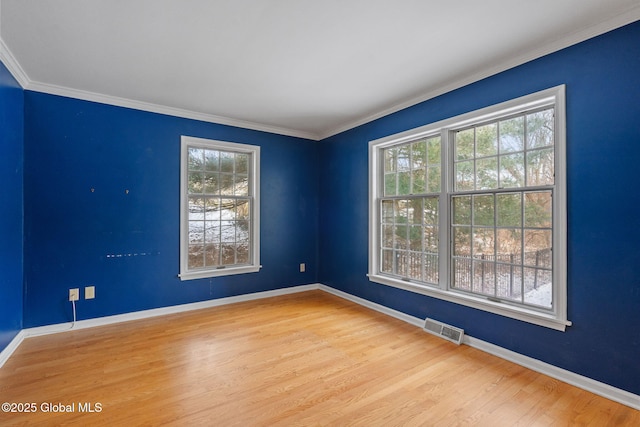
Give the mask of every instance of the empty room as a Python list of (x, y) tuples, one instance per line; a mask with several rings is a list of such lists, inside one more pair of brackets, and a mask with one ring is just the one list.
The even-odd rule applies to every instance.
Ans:
[(640, 426), (640, 245), (638, 171), (640, 167), (640, 3), (636, 0), (540, 0), (437, 1), (154, 0), (0, 0), (0, 426), (26, 425), (459, 426)]

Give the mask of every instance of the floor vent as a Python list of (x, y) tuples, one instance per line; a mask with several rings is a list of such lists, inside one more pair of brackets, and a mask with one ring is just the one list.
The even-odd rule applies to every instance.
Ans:
[(442, 323), (432, 319), (426, 318), (425, 323), (424, 330), (428, 332), (441, 337), (445, 339), (455, 343), (459, 345), (462, 341), (464, 333), (464, 330)]

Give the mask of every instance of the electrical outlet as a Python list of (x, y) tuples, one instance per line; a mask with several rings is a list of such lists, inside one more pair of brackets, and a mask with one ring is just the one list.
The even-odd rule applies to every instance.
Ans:
[(71, 288), (73, 289), (69, 289), (69, 301), (75, 301), (79, 300), (79, 288)]
[(86, 300), (95, 298), (95, 286), (91, 285), (93, 286), (89, 286), (85, 287), (85, 298)]
[(306, 267), (305, 263), (300, 263), (300, 272), (304, 272), (306, 271)]

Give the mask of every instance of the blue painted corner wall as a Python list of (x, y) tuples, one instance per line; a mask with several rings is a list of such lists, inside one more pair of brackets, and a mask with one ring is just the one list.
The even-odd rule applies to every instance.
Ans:
[(23, 308), (23, 160), (24, 156), (23, 131), (24, 98), (22, 88), (0, 61), (0, 184), (2, 188), (0, 192), (0, 352), (6, 347), (22, 328)]
[[(323, 167), (320, 171), (320, 252), (323, 256), (318, 279), (324, 284), (420, 318), (431, 317), (465, 329), (468, 335), (640, 395), (640, 229), (637, 225), (640, 194), (637, 190), (640, 159), (640, 21), (445, 94), (322, 141), (320, 155)], [(368, 141), (376, 139), (561, 84), (565, 84), (567, 101), (568, 218), (568, 313), (573, 325), (564, 333), (371, 282), (367, 280), (368, 216)]]
[[(73, 309), (68, 301), (68, 289), (96, 286), (96, 299), (77, 302), (78, 319), (87, 319), (317, 282), (317, 142), (50, 95), (25, 91), (25, 212), (24, 327), (31, 327), (71, 321)], [(260, 272), (219, 278), (179, 281), (179, 243), (180, 139), (182, 135), (259, 145), (261, 150), (261, 260), (263, 267)], [(298, 272), (301, 261), (308, 265), (305, 273)]]

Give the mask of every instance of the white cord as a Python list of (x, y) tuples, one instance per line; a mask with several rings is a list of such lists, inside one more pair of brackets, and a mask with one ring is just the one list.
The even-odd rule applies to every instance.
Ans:
[(71, 327), (67, 330), (70, 330), (74, 328), (76, 321), (76, 309), (75, 300), (72, 300), (73, 314), (73, 321)]

